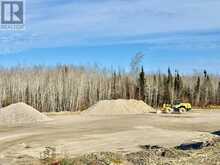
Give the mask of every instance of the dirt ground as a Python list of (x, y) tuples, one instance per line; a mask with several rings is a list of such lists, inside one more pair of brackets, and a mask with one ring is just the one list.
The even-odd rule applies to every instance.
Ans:
[(40, 158), (43, 152), (47, 146), (53, 147), (58, 155), (67, 155), (70, 157), (75, 157), (83, 154), (95, 152), (110, 152), (126, 154), (133, 152), (138, 152), (143, 149), (139, 146), (148, 145), (158, 145), (164, 147), (173, 147), (183, 143), (191, 142), (195, 142), (212, 138), (214, 135), (210, 133), (220, 130), (220, 110), (192, 110), (194, 111), (184, 114), (159, 114), (151, 113), (143, 115), (92, 116), (64, 113), (57, 115), (52, 113), (48, 116), (54, 120), (36, 125), (32, 125), (9, 128), (4, 127), (0, 127), (0, 165), (14, 165), (18, 160), (28, 156), (36, 158)]

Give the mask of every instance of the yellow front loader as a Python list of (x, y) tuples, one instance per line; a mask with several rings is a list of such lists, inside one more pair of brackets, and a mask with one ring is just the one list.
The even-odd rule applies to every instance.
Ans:
[(184, 103), (180, 100), (176, 100), (172, 103), (174, 104), (163, 104), (162, 113), (184, 113), (189, 111), (192, 110), (192, 107), (190, 103)]

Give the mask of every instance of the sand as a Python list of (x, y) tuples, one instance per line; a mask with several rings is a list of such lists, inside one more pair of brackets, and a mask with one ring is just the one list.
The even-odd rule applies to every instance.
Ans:
[(134, 100), (127, 100), (120, 99), (116, 100), (107, 100), (99, 101), (99, 102), (88, 109), (86, 111), (82, 112), (82, 114), (97, 115), (114, 115), (131, 114), (143, 114), (151, 112), (155, 112), (155, 109), (150, 106), (146, 104), (142, 101)]
[(28, 124), (35, 123), (39, 122), (48, 121), (51, 119), (38, 111), (32, 107), (24, 103), (15, 103), (17, 104), (12, 104), (8, 106), (1, 109), (0, 110), (0, 125), (6, 125), (11, 126), (11, 125), (15, 126), (23, 124)]
[[(193, 111), (185, 114), (164, 114), (158, 115), (154, 113), (139, 115), (106, 115), (98, 116), (88, 115), (82, 116), (77, 114), (73, 115), (51, 115), (52, 121), (29, 125), (22, 127), (10, 128), (0, 127), (0, 164), (5, 165), (17, 165), (38, 164), (29, 160), (29, 157), (39, 158), (41, 153), (45, 152), (45, 147), (51, 147), (56, 148), (56, 152), (60, 157), (60, 154), (71, 158), (79, 155), (96, 152), (112, 152), (125, 154), (128, 153), (138, 152), (148, 145), (156, 145), (168, 148), (178, 146), (185, 143), (197, 142), (209, 140), (209, 137), (213, 135), (208, 133), (210, 132), (219, 135), (220, 117), (220, 111), (209, 110), (205, 109)], [(15, 161), (21, 161), (22, 157), (27, 159), (20, 163), (14, 162)], [(203, 160), (204, 156), (202, 154), (200, 160)], [(208, 164), (216, 164), (216, 162), (212, 163), (205, 163)], [(199, 164), (197, 163), (188, 163), (191, 164)], [(178, 162), (172, 164), (179, 164)]]

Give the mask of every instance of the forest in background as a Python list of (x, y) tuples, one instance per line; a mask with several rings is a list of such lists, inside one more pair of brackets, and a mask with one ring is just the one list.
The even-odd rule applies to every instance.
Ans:
[(190, 102), (193, 106), (200, 107), (206, 107), (210, 105), (220, 105), (220, 75), (209, 74), (206, 70), (202, 72), (189, 75), (184, 75), (176, 71), (172, 73), (169, 67), (167, 73), (163, 73), (159, 72), (155, 73), (145, 73), (143, 67), (141, 67), (141, 61), (144, 55), (138, 54), (131, 60), (130, 71), (102, 69), (97, 66), (91, 67), (79, 66), (61, 65), (54, 67), (37, 66), (31, 67), (16, 67), (8, 69), (6, 68), (0, 68), (0, 108), (16, 102), (24, 102), (32, 106), (42, 112), (75, 111), (83, 110), (94, 104), (100, 100), (113, 99), (136, 99), (141, 100), (154, 107), (160, 107), (164, 103), (172, 103), (173, 100), (177, 99), (181, 99), (186, 102)]

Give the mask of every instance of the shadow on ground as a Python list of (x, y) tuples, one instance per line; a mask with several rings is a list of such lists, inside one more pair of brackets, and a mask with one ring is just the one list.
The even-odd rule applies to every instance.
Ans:
[(214, 131), (216, 132), (212, 132), (212, 134), (220, 136), (220, 131)]

